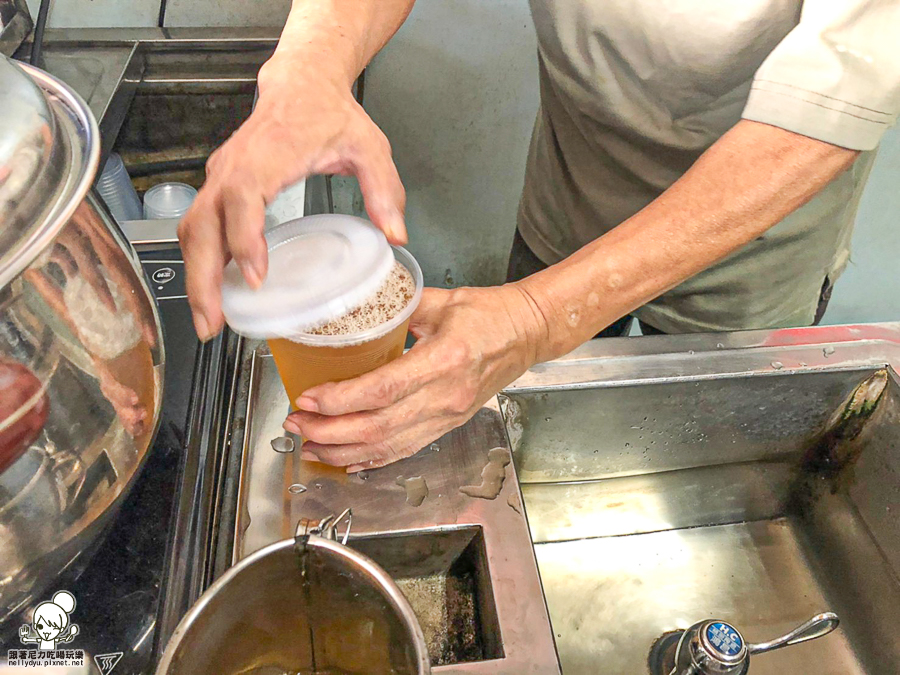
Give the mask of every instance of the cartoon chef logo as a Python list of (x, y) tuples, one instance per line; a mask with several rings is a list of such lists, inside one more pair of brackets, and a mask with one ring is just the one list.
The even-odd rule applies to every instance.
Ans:
[(26, 644), (38, 644), (39, 650), (56, 650), (58, 644), (71, 642), (79, 632), (79, 626), (70, 622), (70, 617), (76, 606), (75, 596), (66, 591), (59, 591), (48, 601), (42, 603), (35, 609), (31, 625), (21, 626), (19, 633), (21, 643)]

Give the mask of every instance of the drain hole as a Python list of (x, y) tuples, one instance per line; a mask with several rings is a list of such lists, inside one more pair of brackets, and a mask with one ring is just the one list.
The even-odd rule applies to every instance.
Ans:
[(666, 632), (652, 644), (648, 657), (648, 667), (650, 675), (669, 675), (674, 667), (675, 652), (678, 642), (684, 631), (680, 630)]

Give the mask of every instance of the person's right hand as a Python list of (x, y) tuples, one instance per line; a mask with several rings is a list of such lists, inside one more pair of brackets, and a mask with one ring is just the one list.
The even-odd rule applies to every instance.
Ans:
[(198, 336), (206, 341), (222, 329), (221, 290), (223, 266), (234, 257), (250, 287), (259, 288), (267, 273), (267, 251), (264, 238), (265, 208), (282, 189), (313, 174), (348, 174), (357, 176), (369, 216), (394, 245), (407, 241), (404, 220), (405, 192), (391, 156), (389, 141), (353, 97), (350, 88), (312, 68), (273, 58), (259, 71), (259, 99), (252, 115), (207, 161), (207, 180), (177, 230), (185, 262), (187, 291)]

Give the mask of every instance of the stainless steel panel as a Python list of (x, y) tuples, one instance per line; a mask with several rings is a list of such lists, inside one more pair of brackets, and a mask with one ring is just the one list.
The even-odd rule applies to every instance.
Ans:
[(86, 50), (79, 48), (58, 49), (50, 45), (46, 46), (43, 53), (43, 60), (47, 70), (68, 84), (82, 96), (99, 122), (101, 131), (101, 168), (117, 136), (140, 79), (144, 62), (135, 57), (136, 47), (130, 43), (116, 46), (109, 45)]
[(515, 447), (519, 474), (523, 483), (608, 478), (744, 461), (776, 461), (801, 452), (809, 435), (821, 427), (834, 409), (861, 379), (840, 371), (801, 374), (753, 376), (711, 380), (680, 378), (676, 381), (625, 388), (600, 388), (564, 391), (528, 391), (511, 395), (506, 417), (517, 431)]
[[(849, 489), (849, 494), (865, 525), (870, 531), (894, 569), (900, 575), (900, 432), (900, 397), (897, 393), (900, 389), (895, 375), (892, 384), (893, 395), (886, 400), (879, 411), (880, 418), (874, 419), (866, 443), (866, 460), (856, 464), (854, 480)], [(876, 485), (880, 489), (871, 489)]]
[[(108, 27), (127, 27), (156, 26), (159, 12), (159, 0), (130, 0), (123, 2), (116, 0), (54, 0), (49, 17), (49, 26), (55, 28)], [(33, 16), (37, 16), (40, 0), (26, 0)]]
[(533, 538), (537, 542), (563, 541), (591, 537), (620, 536), (708, 525), (772, 518), (784, 512), (787, 491), (796, 474), (795, 467), (787, 462), (758, 462), (651, 473), (642, 475), (573, 482), (523, 484), (522, 488)]

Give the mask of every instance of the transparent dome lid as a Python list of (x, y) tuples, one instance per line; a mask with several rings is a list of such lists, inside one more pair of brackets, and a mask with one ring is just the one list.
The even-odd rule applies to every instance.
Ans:
[(353, 311), (375, 295), (387, 278), (394, 264), (393, 253), (383, 233), (367, 221), (351, 216), (332, 214), (304, 217), (281, 224), (267, 231), (265, 235), (269, 257), (267, 278), (258, 290), (250, 288), (235, 262), (231, 262), (225, 267), (222, 292), (222, 308), (227, 322), (232, 329), (245, 336), (257, 338), (295, 337)]

